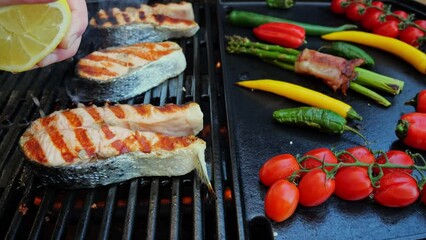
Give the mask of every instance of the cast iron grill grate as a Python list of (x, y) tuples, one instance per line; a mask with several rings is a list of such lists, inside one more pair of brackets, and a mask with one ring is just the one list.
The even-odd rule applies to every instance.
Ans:
[[(216, 199), (207, 197), (208, 193), (195, 174), (191, 173), (181, 177), (155, 177), (135, 179), (122, 183), (94, 189), (64, 190), (43, 186), (27, 167), (18, 146), (19, 138), (29, 123), (43, 115), (58, 110), (77, 107), (67, 96), (63, 81), (73, 76), (75, 60), (56, 64), (50, 67), (20, 74), (0, 73), (0, 220), (0, 238), (5, 239), (195, 239), (233, 239), (244, 238), (239, 200), (237, 177), (230, 166), (227, 145), (226, 118), (220, 80), (220, 67), (215, 63), (219, 58), (216, 19), (216, 3), (193, 2), (194, 12), (201, 29), (194, 38), (177, 40), (183, 49), (189, 65), (184, 73), (137, 97), (121, 102), (130, 104), (149, 103), (156, 105), (171, 103), (181, 104), (190, 101), (195, 101), (199, 103), (204, 114), (204, 129), (199, 135), (207, 142), (206, 159), (211, 180), (217, 195)], [(97, 39), (88, 32), (85, 37), (76, 59), (95, 49)], [(88, 4), (91, 14), (105, 3), (90, 3)]]

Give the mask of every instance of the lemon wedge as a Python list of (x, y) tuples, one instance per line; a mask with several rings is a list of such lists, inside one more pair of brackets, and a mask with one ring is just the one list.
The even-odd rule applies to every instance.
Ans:
[(30, 69), (55, 49), (66, 34), (71, 23), (71, 12), (66, 0), (59, 0), (55, 2), (44, 4), (28, 4), (0, 7), (0, 70), (15, 72), (22, 72)]

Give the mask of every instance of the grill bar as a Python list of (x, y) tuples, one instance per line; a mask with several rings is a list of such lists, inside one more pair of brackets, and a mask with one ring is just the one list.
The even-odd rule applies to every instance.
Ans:
[(66, 230), (67, 224), (69, 220), (68, 216), (69, 217), (71, 209), (74, 199), (75, 195), (75, 191), (71, 191), (66, 194), (66, 195), (64, 199), (63, 205), (60, 212), (57, 220), (55, 226), (51, 239), (62, 239)]
[(124, 230), (122, 238), (123, 240), (126, 239), (130, 240), (132, 237), (134, 226), (134, 222), (136, 210), (137, 197), (139, 180), (135, 179), (131, 181), (128, 199), (126, 215), (124, 225)]
[(156, 233), (157, 227), (157, 218), (158, 206), (159, 198), (158, 194), (159, 190), (159, 180), (158, 178), (154, 178), (151, 183), (151, 191), (149, 202), (148, 222), (147, 231), (147, 240), (152, 240), (157, 239), (156, 237), (157, 231)]
[(94, 201), (95, 195), (95, 191), (88, 191), (88, 192), (85, 198), (84, 205), (82, 209), (82, 214), (80, 217), (80, 219), (77, 227), (75, 239), (81, 239), (81, 240), (85, 239), (87, 234), (92, 214), (92, 204)]
[(46, 189), (41, 202), (40, 207), (35, 218), (34, 223), (31, 229), (28, 239), (39, 239), (41, 230), (45, 221), (46, 215), (48, 210), (54, 201), (54, 190), (49, 188), (50, 189)]
[(181, 196), (181, 183), (179, 179), (174, 177), (172, 185), (171, 205), (173, 207), (171, 208), (170, 227), (170, 237), (169, 235), (170, 240), (175, 240), (179, 239), (181, 222), (180, 216), (181, 214), (181, 206), (180, 202)]
[(101, 226), (99, 235), (98, 240), (108, 239), (108, 235), (111, 227), (113, 215), (114, 208), (116, 200), (117, 189), (117, 185), (114, 185), (109, 188), (105, 204), (105, 208), (103, 213), (103, 217), (101, 222)]

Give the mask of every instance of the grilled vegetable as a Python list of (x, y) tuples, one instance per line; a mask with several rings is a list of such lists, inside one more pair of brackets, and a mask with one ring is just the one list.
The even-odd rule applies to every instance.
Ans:
[(414, 47), (408, 44), (397, 39), (381, 36), (376, 34), (359, 31), (344, 31), (327, 34), (321, 37), (326, 40), (341, 41), (346, 41), (361, 44), (368, 46), (377, 48), (391, 53), (403, 59), (409, 63), (417, 69), (420, 73), (426, 74), (426, 54)]
[(266, 79), (260, 79), (262, 80), (257, 80), (241, 81), (236, 83), (238, 86), (271, 92), (305, 104), (333, 111), (345, 118), (348, 117), (354, 119), (362, 120), (362, 118), (350, 105), (321, 93), (301, 86), (289, 83), (282, 81)]
[[(228, 43), (227, 47), (227, 51), (231, 53), (240, 53), (252, 55), (260, 58), (266, 62), (276, 65), (286, 70), (295, 71), (295, 62), (297, 61), (300, 51), (290, 48), (286, 48), (276, 45), (271, 45), (257, 42), (253, 42), (246, 38), (238, 36), (227, 36)], [(394, 94), (398, 94), (405, 84), (402, 81), (378, 74), (368, 70), (356, 67), (355, 70), (358, 75), (356, 82), (359, 85), (353, 84), (348, 85), (350, 88), (355, 91), (374, 100), (384, 106), (390, 106), (390, 102), (383, 97), (369, 89), (366, 87), (371, 87), (386, 92)], [(362, 84), (365, 88), (357, 87)]]
[(418, 92), (414, 98), (410, 100), (405, 103), (407, 105), (411, 105), (415, 107), (416, 112), (426, 113), (426, 90), (420, 90), (422, 91)]
[(238, 26), (249, 27), (253, 28), (265, 23), (272, 22), (284, 22), (294, 24), (304, 28), (306, 32), (306, 35), (311, 36), (318, 36), (329, 33), (347, 30), (352, 29), (356, 29), (357, 27), (356, 25), (346, 24), (347, 25), (342, 25), (338, 27), (333, 27), (323, 26), (305, 23), (293, 21), (286, 19), (279, 18), (247, 11), (233, 10), (228, 17), (229, 22), (233, 24)]
[(287, 9), (292, 7), (295, 3), (295, 1), (293, 0), (266, 0), (266, 2), (269, 7), (276, 8)]
[(342, 134), (345, 130), (350, 131), (360, 136), (364, 140), (366, 139), (361, 133), (354, 129), (346, 125), (346, 119), (334, 112), (326, 109), (317, 108), (313, 107), (300, 107), (298, 108), (281, 109), (273, 112), (273, 118), (277, 120), (278, 122), (286, 124), (298, 126), (315, 128), (322, 132), (333, 134)]
[(426, 150), (426, 113), (419, 113), (416, 112), (412, 113), (404, 114), (400, 119), (397, 124), (395, 131), (398, 137), (402, 142), (408, 146), (422, 150)]
[(192, 4), (187, 2), (182, 2), (178, 3), (158, 4), (152, 5), (141, 4), (138, 8), (133, 7), (104, 9), (100, 9), (90, 20), (90, 25), (99, 35), (102, 40), (102, 47), (108, 47), (124, 45), (129, 45), (142, 42), (160, 42), (172, 38), (189, 37), (195, 35), (199, 29), (199, 25), (194, 20), (194, 16)]
[(343, 57), (347, 59), (363, 59), (365, 64), (370, 66), (374, 65), (374, 59), (368, 54), (365, 51), (358, 47), (348, 43), (342, 42), (334, 42), (329, 46), (325, 46), (320, 48), (319, 50), (324, 50), (324, 49), (331, 54)]
[(305, 31), (302, 27), (292, 24), (286, 23), (282, 23), (276, 22), (278, 23), (266, 23), (259, 26), (253, 29), (253, 32), (256, 37), (266, 42), (273, 43), (284, 47), (293, 48), (297, 48), (301, 46), (305, 41)]
[(67, 83), (68, 93), (72, 99), (79, 101), (118, 101), (130, 98), (138, 95), (160, 84), (168, 79), (177, 76), (186, 69), (186, 60), (181, 48), (177, 43), (167, 41), (159, 43), (142, 43), (126, 46), (109, 48), (93, 52), (78, 61), (76, 68), (76, 72), (79, 77), (67, 79)]

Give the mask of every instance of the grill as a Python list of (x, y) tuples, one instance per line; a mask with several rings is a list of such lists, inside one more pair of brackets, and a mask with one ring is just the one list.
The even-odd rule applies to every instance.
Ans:
[[(184, 73), (137, 97), (121, 102), (130, 104), (149, 103), (156, 105), (171, 103), (181, 104), (190, 101), (195, 101), (199, 103), (204, 114), (204, 129), (199, 136), (207, 142), (206, 160), (209, 173), (217, 198), (208, 197), (207, 189), (200, 182), (196, 174), (191, 173), (181, 177), (145, 177), (96, 189), (66, 190), (43, 186), (28, 168), (18, 146), (18, 139), (31, 121), (57, 110), (77, 107), (77, 103), (71, 101), (67, 96), (63, 81), (73, 76), (76, 60), (97, 48), (96, 39), (87, 31), (79, 51), (74, 59), (45, 68), (20, 74), (0, 73), (0, 150), (0, 223), (0, 239), (212, 239), (243, 239), (244, 233), (238, 183), (235, 167), (229, 159), (227, 124), (223, 97), (219, 59), (216, 19), (216, 4), (212, 2), (193, 2), (195, 17), (200, 26), (198, 34), (193, 38), (177, 40), (183, 49), (187, 59), (188, 65)], [(100, 2), (88, 1), (89, 15), (105, 5), (121, 6), (122, 2)]]

